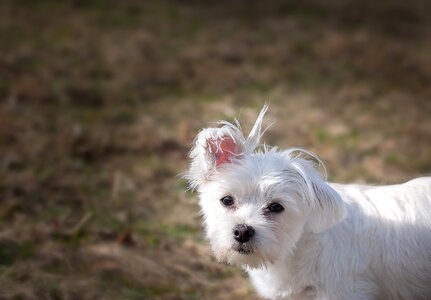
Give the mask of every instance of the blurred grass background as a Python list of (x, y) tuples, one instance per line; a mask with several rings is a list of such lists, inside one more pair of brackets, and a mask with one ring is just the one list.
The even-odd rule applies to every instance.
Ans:
[(198, 130), (217, 120), (239, 118), (248, 131), (265, 100), (271, 105), (266, 124), (277, 121), (265, 137), (266, 143), (283, 147), (300, 146), (316, 152), (327, 165), (331, 180), (382, 183), (403, 181), (431, 171), (431, 1), (363, 1), (231, 1), (163, 0), (159, 1), (127, 0), (0, 0), (0, 299), (132, 299), (258, 299), (240, 270), (214, 262), (202, 237), (196, 196), (185, 191), (186, 183), (176, 176), (187, 169), (187, 153)]

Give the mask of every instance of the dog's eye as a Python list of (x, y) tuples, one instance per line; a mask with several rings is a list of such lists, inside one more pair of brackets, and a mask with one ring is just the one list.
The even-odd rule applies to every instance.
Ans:
[(284, 209), (284, 207), (278, 203), (274, 202), (274, 203), (269, 204), (266, 209), (268, 212), (272, 212), (277, 213), (282, 212)]
[(232, 206), (234, 204), (234, 200), (232, 196), (224, 196), (224, 197), (220, 199), (221, 203), (225, 206)]

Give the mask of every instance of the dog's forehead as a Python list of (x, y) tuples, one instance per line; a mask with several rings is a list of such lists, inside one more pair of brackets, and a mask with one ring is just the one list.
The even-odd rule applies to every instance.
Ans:
[(245, 172), (249, 174), (251, 179), (260, 178), (276, 172), (280, 172), (284, 167), (284, 160), (281, 156), (277, 155), (271, 155), (267, 153), (262, 154), (257, 154), (249, 155), (240, 160), (238, 164), (237, 168), (234, 167), (230, 170), (234, 172)]
[(233, 192), (242, 195), (253, 193), (268, 193), (279, 185), (283, 171), (283, 161), (274, 157), (269, 158), (264, 155), (251, 155), (224, 169), (219, 175), (224, 182), (226, 187)]

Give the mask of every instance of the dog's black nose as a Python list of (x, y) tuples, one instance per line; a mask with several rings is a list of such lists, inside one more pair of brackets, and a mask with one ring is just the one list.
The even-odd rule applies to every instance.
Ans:
[(234, 231), (233, 232), (235, 240), (236, 240), (241, 243), (243, 243), (248, 242), (253, 235), (254, 235), (255, 231), (253, 228), (253, 227), (243, 224), (239, 224), (234, 227)]

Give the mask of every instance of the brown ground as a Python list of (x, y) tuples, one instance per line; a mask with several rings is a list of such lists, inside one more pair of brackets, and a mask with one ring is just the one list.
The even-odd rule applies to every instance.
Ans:
[(327, 165), (331, 180), (381, 183), (402, 181), (431, 171), (431, 6), (429, 1), (247, 1), (164, 1), (2, 0), (0, 4), (0, 299), (66, 299), (258, 299), (240, 270), (214, 262), (202, 237), (196, 195), (185, 191), (186, 183), (177, 176), (187, 168), (187, 154), (195, 133), (211, 121), (239, 117), (247, 131), (265, 100), (272, 105), (265, 124), (277, 121), (265, 138), (266, 143), (282, 147), (301, 146), (318, 153)]

